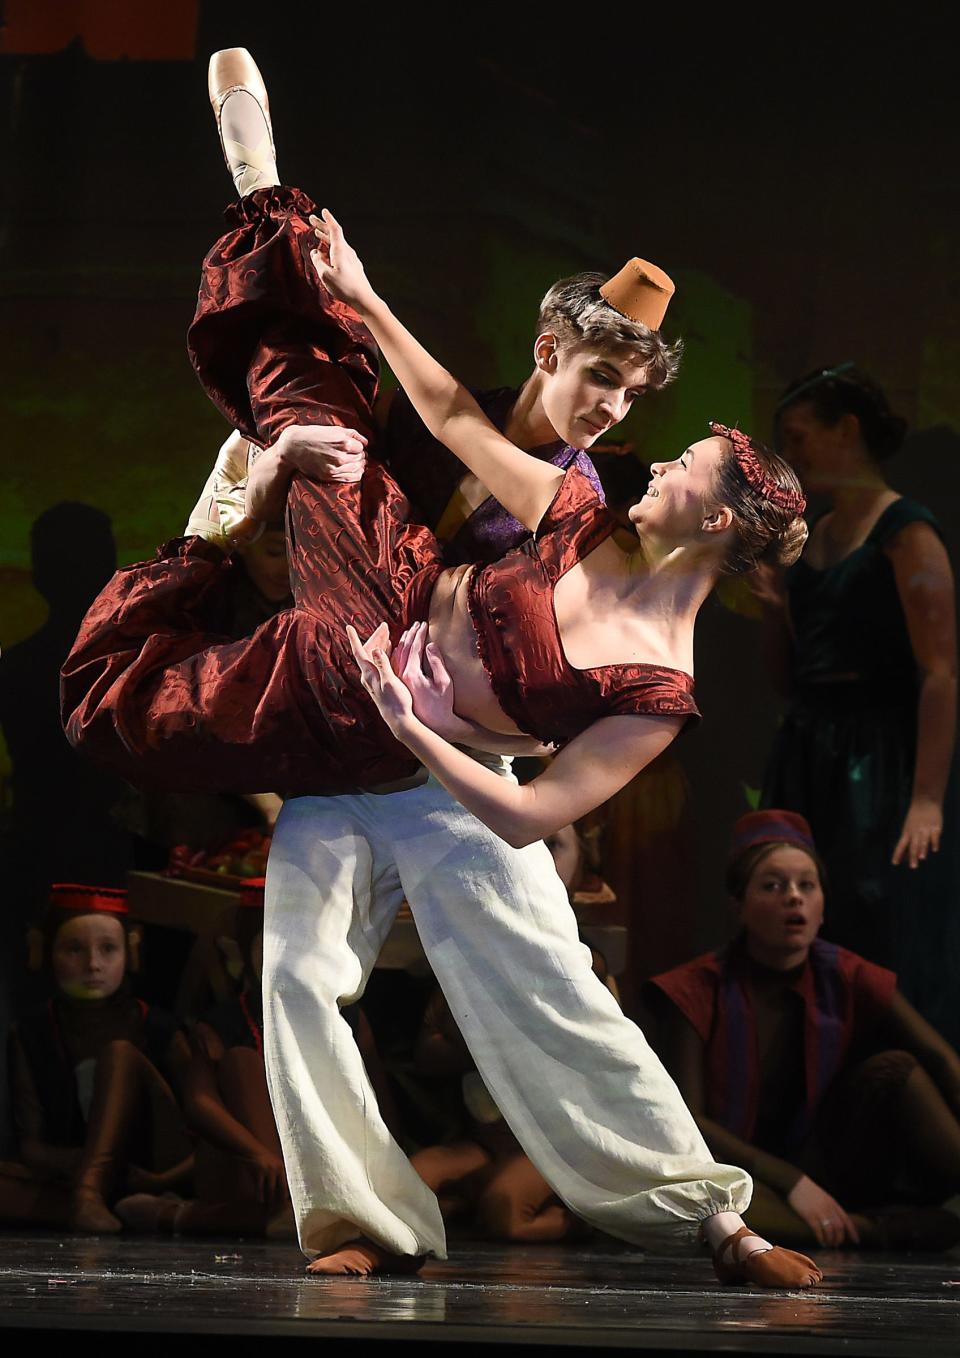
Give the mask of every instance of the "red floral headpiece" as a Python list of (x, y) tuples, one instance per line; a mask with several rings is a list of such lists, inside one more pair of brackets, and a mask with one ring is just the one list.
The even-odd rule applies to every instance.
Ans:
[(725, 438), (732, 444), (736, 461), (748, 484), (776, 506), (795, 515), (801, 515), (806, 507), (806, 500), (802, 493), (782, 487), (763, 469), (749, 436), (737, 429), (733, 429), (712, 420), (708, 426), (714, 435)]

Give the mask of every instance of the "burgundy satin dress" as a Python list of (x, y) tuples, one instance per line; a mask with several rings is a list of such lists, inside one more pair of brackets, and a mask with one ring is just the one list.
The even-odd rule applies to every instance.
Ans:
[[(363, 688), (344, 631), (350, 621), (364, 637), (386, 619), (394, 641), (412, 621), (427, 618), (432, 590), (443, 567), (440, 544), (428, 529), (410, 520), (410, 506), (384, 465), (371, 459), (359, 484), (314, 483), (296, 476), (288, 496), (287, 529), (294, 605), (239, 642), (210, 632), (206, 623), (231, 568), (219, 549), (196, 538), (172, 541), (155, 560), (120, 570), (89, 610), (62, 674), (63, 714), (71, 742), (136, 784), (177, 789), (252, 791), (274, 788), (288, 795), (344, 792), (408, 778), (418, 767), (410, 752), (393, 737)], [(319, 287), (309, 260), (311, 201), (295, 189), (258, 190), (228, 211), (229, 230), (206, 258), (190, 349), (197, 372), (215, 403), (243, 434), (265, 445), (294, 422), (347, 425), (375, 437), (372, 413), (377, 377), (376, 346), (357, 315)], [(572, 465), (534, 540), (473, 574), (469, 601), (479, 652), (504, 711), (538, 740), (562, 744), (601, 716), (625, 712), (697, 716), (689, 675), (658, 666), (624, 665), (576, 671), (564, 659), (553, 607), (553, 589), (560, 576), (612, 532), (615, 524), (586, 475)]]

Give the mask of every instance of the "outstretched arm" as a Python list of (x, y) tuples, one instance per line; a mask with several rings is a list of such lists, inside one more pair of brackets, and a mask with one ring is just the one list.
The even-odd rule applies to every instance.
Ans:
[(535, 531), (563, 479), (562, 471), (527, 454), (504, 437), (487, 418), (469, 392), (428, 353), (394, 315), (369, 284), (361, 262), (332, 215), (325, 209), (322, 220), (311, 218), (319, 239), (319, 247), (312, 256), (321, 282), (336, 297), (355, 308), (369, 327), (392, 369), (430, 432), (453, 452), (475, 474), (501, 504), (530, 531)]

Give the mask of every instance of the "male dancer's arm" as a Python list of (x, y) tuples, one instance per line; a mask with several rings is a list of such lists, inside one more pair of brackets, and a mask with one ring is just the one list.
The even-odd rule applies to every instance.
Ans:
[[(428, 768), (457, 800), (510, 845), (520, 849), (571, 823), (608, 800), (666, 748), (684, 726), (685, 717), (661, 715), (615, 715), (598, 720), (568, 743), (554, 758), (545, 772), (522, 787), (506, 780), (469, 757), (431, 729), (415, 715), (410, 687), (390, 667), (390, 644), (385, 623), (363, 644), (353, 627), (346, 628), (363, 683), (394, 735)], [(418, 629), (419, 641), (408, 647), (405, 633), (400, 645), (407, 657), (405, 668), (422, 668), (424, 629)]]

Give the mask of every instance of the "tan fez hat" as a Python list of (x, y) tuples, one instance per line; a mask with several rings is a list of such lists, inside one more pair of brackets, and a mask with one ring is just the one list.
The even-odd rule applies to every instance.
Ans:
[(648, 261), (635, 257), (627, 262), (619, 272), (600, 287), (600, 294), (611, 307), (632, 321), (642, 323), (653, 331), (660, 328), (675, 289), (674, 283), (666, 273)]

